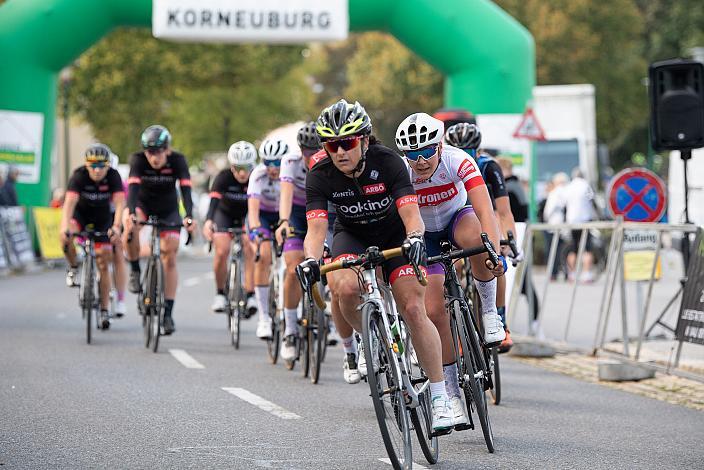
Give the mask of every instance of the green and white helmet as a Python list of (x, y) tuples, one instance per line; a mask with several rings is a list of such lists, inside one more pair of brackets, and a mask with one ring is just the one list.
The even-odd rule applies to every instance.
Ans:
[(372, 125), (369, 116), (362, 105), (357, 102), (349, 104), (346, 100), (342, 99), (334, 104), (324, 109), (321, 113), (316, 122), (316, 129), (322, 141), (341, 138), (358, 135), (367, 135), (371, 133), (372, 129)]

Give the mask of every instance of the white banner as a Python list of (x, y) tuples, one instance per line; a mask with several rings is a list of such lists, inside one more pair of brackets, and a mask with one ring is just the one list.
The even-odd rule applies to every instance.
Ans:
[(40, 176), (42, 152), (42, 140), (44, 117), (42, 113), (0, 110), (0, 169), (6, 169), (9, 165), (18, 169), (18, 182), (23, 183), (35, 184), (39, 182)]
[(303, 43), (313, 41), (341, 40), (347, 38), (349, 27), (348, 0), (153, 0), (152, 28), (154, 37), (164, 39), (179, 41), (237, 43), (248, 42), (277, 43)]

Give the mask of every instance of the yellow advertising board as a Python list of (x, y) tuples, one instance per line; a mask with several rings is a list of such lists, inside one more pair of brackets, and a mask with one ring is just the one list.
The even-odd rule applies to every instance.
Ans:
[(36, 207), (33, 210), (34, 219), (41, 252), (44, 259), (58, 259), (64, 256), (60, 240), (60, 226), (62, 211), (60, 208)]
[[(637, 251), (627, 251), (623, 253), (624, 269), (624, 277), (626, 281), (646, 281), (650, 279), (655, 258), (655, 251), (649, 250), (639, 250)], [(654, 279), (658, 280), (661, 276), (661, 259), (658, 259)]]

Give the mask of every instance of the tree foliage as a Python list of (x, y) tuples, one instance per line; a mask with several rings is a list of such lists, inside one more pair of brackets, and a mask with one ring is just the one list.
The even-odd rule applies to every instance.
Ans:
[(121, 29), (109, 35), (79, 58), (73, 70), (70, 92), (72, 110), (91, 125), (97, 138), (109, 144), (123, 159), (138, 148), (141, 131), (150, 124), (160, 123), (170, 128), (174, 137), (174, 146), (185, 153), (192, 160), (199, 160), (205, 153), (225, 150), (232, 142), (242, 139), (254, 140), (273, 127), (308, 116), (314, 111), (314, 97), (303, 73), (300, 47), (255, 45), (176, 44), (155, 40), (146, 29)]

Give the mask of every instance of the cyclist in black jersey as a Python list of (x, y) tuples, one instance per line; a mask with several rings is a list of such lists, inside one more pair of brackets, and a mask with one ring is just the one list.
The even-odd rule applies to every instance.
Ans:
[[(65, 283), (70, 287), (77, 287), (77, 260), (75, 248), (66, 231), (79, 232), (89, 227), (98, 232), (110, 232), (110, 236), (98, 237), (96, 245), (97, 265), (100, 272), (100, 305), (104, 329), (109, 327), (108, 315), (109, 295), (112, 279), (108, 270), (112, 259), (113, 243), (119, 242), (120, 230), (119, 215), (124, 207), (125, 199), (121, 178), (117, 170), (110, 168), (110, 149), (105, 145), (100, 143), (89, 146), (84, 155), (85, 164), (74, 171), (69, 181), (62, 212), (62, 218), (60, 224), (60, 236), (69, 266)], [(112, 210), (111, 204), (116, 208)]]
[[(417, 264), (424, 265), (426, 257), (423, 238), (424, 226), (418, 207), (417, 199), (404, 164), (400, 157), (390, 149), (380, 144), (371, 135), (372, 126), (369, 116), (359, 103), (349, 104), (344, 99), (323, 110), (315, 124), (329, 158), (320, 162), (309, 172), (306, 182), (306, 216), (308, 220), (308, 230), (304, 243), (304, 253), (307, 258), (299, 265), (299, 275), (304, 285), (318, 280), (320, 271), (317, 260), (321, 258), (327, 229), (328, 202), (332, 203), (337, 212), (332, 247), (332, 259), (355, 256), (373, 244), (383, 250), (407, 243), (410, 247), (406, 255)], [(409, 327), (419, 359), (430, 380), (433, 431), (453, 427), (449, 400), (445, 390), (442, 366), (440, 337), (434, 325), (427, 316), (424, 306), (424, 289), (416, 280), (413, 270), (402, 258), (395, 258), (386, 262), (383, 267), (391, 285), (399, 309)], [(339, 306), (344, 316), (352, 326), (361, 331), (361, 321), (357, 308), (360, 292), (356, 273), (342, 269), (336, 276), (336, 288), (340, 297)], [(367, 365), (360, 361), (359, 368), (363, 375)]]
[[(123, 237), (126, 254), (131, 266), (129, 288), (131, 292), (136, 293), (140, 291), (139, 240), (140, 225), (136, 221), (144, 221), (151, 215), (156, 215), (162, 223), (174, 225), (182, 224), (190, 233), (197, 227), (192, 217), (191, 178), (184, 155), (171, 149), (171, 135), (165, 127), (158, 125), (148, 127), (143, 133), (141, 140), (144, 151), (133, 154), (130, 160), (130, 171), (128, 181), (128, 208), (124, 211), (123, 222), (125, 230)], [(161, 257), (164, 265), (165, 279), (165, 291), (164, 334), (169, 335), (176, 330), (172, 315), (178, 279), (176, 264), (176, 256), (179, 245), (180, 229), (161, 231)], [(177, 182), (179, 186), (186, 215), (185, 219), (181, 220), (178, 203)]]
[[(463, 150), (475, 158), (485, 182), (495, 210), (503, 237), (507, 238), (508, 232), (517, 233), (502, 170), (497, 161), (492, 158), (487, 154), (480, 151), (481, 133), (477, 125), (465, 123), (459, 123), (448, 128), (445, 137), (447, 143)], [(506, 321), (506, 277), (497, 278), (496, 304), (498, 313), (501, 317), (506, 333), (506, 337), (499, 346), (499, 352), (507, 352), (513, 344)], [(503, 255), (508, 257), (513, 255), (509, 248), (504, 245), (501, 249)], [(514, 263), (521, 261), (523, 255), (519, 252), (517, 257), (513, 259)]]
[[(257, 160), (257, 151), (253, 144), (245, 141), (239, 141), (230, 146), (227, 157), (230, 167), (223, 170), (216, 176), (210, 191), (210, 203), (203, 229), (203, 234), (206, 240), (213, 242), (215, 253), (213, 261), (213, 268), (215, 276), (216, 294), (211, 308), (215, 312), (224, 312), (227, 304), (224, 291), (226, 281), (228, 257), (232, 235), (228, 234), (228, 229), (244, 227), (247, 211), (247, 189), (250, 175)], [(254, 296), (253, 248), (247, 236), (241, 236), (245, 264), (244, 273), (244, 282), (247, 299), (246, 304), (247, 316), (253, 315), (256, 311), (256, 303)]]

